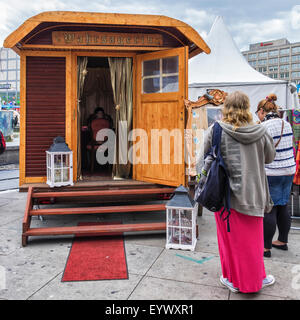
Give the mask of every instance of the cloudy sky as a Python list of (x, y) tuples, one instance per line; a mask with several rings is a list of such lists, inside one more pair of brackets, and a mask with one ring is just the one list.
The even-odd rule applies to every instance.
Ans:
[(296, 42), (300, 41), (300, 2), (292, 0), (173, 0), (89, 0), (85, 1), (79, 0), (0, 0), (0, 46), (2, 46), (5, 38), (21, 24), (27, 19), (41, 12), (54, 10), (75, 11), (150, 14), (166, 15), (170, 17), (179, 19), (189, 24), (193, 27), (205, 38), (210, 29), (215, 17), (219, 15), (223, 17), (226, 24), (238, 47), (242, 50), (248, 50), (249, 43), (273, 40), (281, 38), (288, 38), (289, 41)]

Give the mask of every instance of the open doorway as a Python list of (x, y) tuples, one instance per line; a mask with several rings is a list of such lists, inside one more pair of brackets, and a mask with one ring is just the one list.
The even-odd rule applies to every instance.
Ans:
[[(88, 57), (87, 65), (86, 69), (87, 71), (85, 79), (80, 103), (81, 121), (81, 162), (82, 176), (84, 180), (103, 179), (112, 179), (112, 165), (107, 164), (103, 165), (98, 164), (95, 158), (95, 153), (92, 148), (96, 149), (98, 145), (94, 145), (96, 130), (100, 130), (101, 127), (115, 130), (116, 117), (110, 71), (109, 67), (108, 58), (98, 57)], [(95, 119), (104, 119), (99, 121)]]
[[(124, 159), (124, 155), (119, 156), (119, 135), (117, 123), (120, 121), (127, 121), (128, 125), (128, 133), (132, 128), (132, 98), (133, 94), (132, 89), (132, 59), (126, 58), (85, 57), (85, 65), (81, 70), (85, 75), (84, 80), (81, 84), (79, 109), (80, 131), (80, 141), (79, 146), (80, 154), (77, 155), (81, 163), (80, 176), (85, 180), (107, 180), (115, 178), (131, 178), (131, 173), (132, 169), (130, 163), (118, 163), (118, 159)], [(108, 163), (100, 165), (96, 159), (96, 153), (100, 143), (96, 141), (97, 132), (102, 129), (112, 129), (115, 133), (116, 141), (115, 145), (114, 164)], [(129, 145), (125, 153), (128, 153)]]

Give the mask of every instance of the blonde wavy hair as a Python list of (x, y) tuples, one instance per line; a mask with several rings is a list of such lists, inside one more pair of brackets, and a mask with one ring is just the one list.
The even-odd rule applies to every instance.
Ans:
[(234, 91), (236, 92), (231, 93), (226, 97), (222, 111), (223, 115), (222, 121), (229, 124), (233, 125), (234, 129), (250, 124), (253, 124), (253, 117), (250, 111), (250, 102), (248, 96), (242, 92), (238, 91)]

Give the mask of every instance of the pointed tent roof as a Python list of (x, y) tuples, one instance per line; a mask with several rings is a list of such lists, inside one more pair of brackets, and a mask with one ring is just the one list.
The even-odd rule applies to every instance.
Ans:
[(251, 67), (241, 53), (229, 32), (221, 16), (217, 16), (205, 41), (212, 51), (209, 55), (199, 55), (189, 60), (189, 84), (200, 83), (254, 83), (278, 83), (282, 81), (272, 79), (260, 73)]

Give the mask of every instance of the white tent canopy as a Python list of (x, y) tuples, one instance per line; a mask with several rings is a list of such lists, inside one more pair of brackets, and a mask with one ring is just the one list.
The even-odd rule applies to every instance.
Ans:
[(211, 49), (211, 53), (198, 55), (189, 61), (189, 99), (195, 101), (206, 92), (207, 89), (219, 89), (229, 93), (238, 90), (244, 92), (249, 96), (251, 105), (251, 111), (255, 113), (258, 102), (263, 99), (270, 93), (274, 93), (278, 96), (277, 104), (285, 109), (295, 108), (299, 106), (297, 93), (292, 94), (290, 88), (296, 88), (296, 86), (285, 81), (272, 79), (260, 73), (251, 67), (241, 53), (230, 34), (222, 18), (219, 15), (215, 20), (209, 33), (205, 41)]

